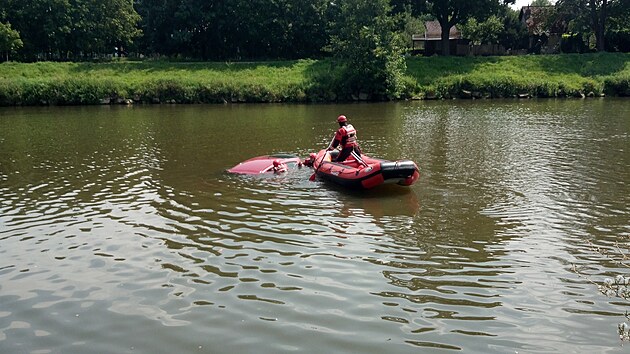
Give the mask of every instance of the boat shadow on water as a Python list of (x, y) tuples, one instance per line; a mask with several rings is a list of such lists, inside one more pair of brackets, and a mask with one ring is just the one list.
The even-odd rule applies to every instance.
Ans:
[(330, 181), (324, 180), (320, 182), (322, 186), (334, 192), (337, 196), (339, 201), (343, 203), (342, 212), (354, 209), (361, 209), (378, 219), (385, 216), (415, 216), (419, 211), (421, 207), (420, 202), (414, 190), (394, 184), (387, 184), (368, 190), (349, 189)]
[(313, 173), (311, 168), (302, 167), (289, 169), (288, 173), (276, 174), (271, 173), (255, 175), (240, 175), (225, 173), (221, 175), (220, 183), (230, 185), (222, 188), (224, 196), (235, 194), (233, 197), (242, 198), (243, 193), (290, 195), (294, 199), (301, 199), (305, 204), (308, 199), (317, 198), (332, 197), (342, 205), (341, 210), (342, 214), (354, 210), (360, 210), (377, 218), (385, 216), (415, 216), (420, 209), (420, 202), (414, 190), (409, 187), (405, 187), (395, 184), (385, 184), (369, 190), (354, 189), (348, 188), (327, 180), (321, 179), (309, 182), (308, 177)]

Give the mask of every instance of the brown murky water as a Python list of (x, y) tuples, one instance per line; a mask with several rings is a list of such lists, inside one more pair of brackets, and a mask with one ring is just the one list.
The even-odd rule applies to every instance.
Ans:
[[(596, 287), (570, 270), (575, 263), (596, 281), (623, 271), (590, 250), (588, 240), (607, 248), (630, 233), (630, 100), (455, 101), (341, 105), (271, 105), (0, 108), (0, 353), (111, 353), (206, 352), (399, 353), (425, 351), (497, 353), (534, 352), (623, 352), (615, 331), (628, 303), (598, 294)], [(303, 156), (328, 144), (340, 113), (346, 114), (357, 129), (363, 151), (385, 159), (407, 158), (416, 161), (423, 176), (412, 188), (391, 186), (367, 193), (350, 192), (319, 181), (310, 182), (311, 169), (296, 169), (287, 174), (260, 178), (227, 175), (224, 170), (250, 157), (283, 151)]]

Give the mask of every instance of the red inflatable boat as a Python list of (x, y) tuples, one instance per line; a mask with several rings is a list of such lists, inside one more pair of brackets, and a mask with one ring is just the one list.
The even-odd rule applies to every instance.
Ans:
[(340, 152), (334, 151), (321, 150), (317, 155), (313, 154), (305, 161), (305, 164), (312, 165), (315, 170), (315, 174), (319, 177), (333, 182), (346, 187), (360, 189), (370, 189), (383, 184), (394, 183), (405, 186), (411, 186), (419, 177), (419, 172), (418, 168), (414, 162), (409, 160), (390, 161), (374, 158), (364, 155), (357, 158), (351, 155), (348, 159), (342, 162), (333, 162), (334, 157)]

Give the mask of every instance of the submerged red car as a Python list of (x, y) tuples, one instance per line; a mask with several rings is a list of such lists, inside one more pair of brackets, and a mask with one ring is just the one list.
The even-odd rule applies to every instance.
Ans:
[(266, 155), (252, 158), (240, 163), (226, 171), (231, 173), (255, 175), (269, 173), (286, 172), (288, 168), (299, 166), (303, 164), (301, 160), (298, 156), (287, 154), (275, 154), (271, 155)]

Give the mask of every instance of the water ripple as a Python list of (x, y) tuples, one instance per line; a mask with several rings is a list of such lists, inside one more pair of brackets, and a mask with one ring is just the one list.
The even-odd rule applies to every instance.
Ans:
[[(612, 249), (619, 237), (630, 235), (628, 133), (625, 121), (617, 117), (617, 124), (584, 115), (589, 111), (572, 108), (582, 102), (549, 103), (540, 112), (520, 103), (410, 103), (388, 120), (376, 115), (379, 106), (368, 105), (361, 126), (363, 147), (378, 156), (403, 156), (418, 162), (423, 178), (411, 188), (387, 188), (366, 193), (352, 193), (321, 181), (310, 182), (311, 169), (301, 168), (282, 175), (249, 177), (228, 175), (223, 170), (238, 160), (236, 154), (250, 155), (261, 149), (259, 140), (277, 149), (287, 137), (258, 125), (260, 120), (245, 120), (262, 134), (241, 150), (223, 149), (210, 139), (191, 131), (220, 132), (209, 106), (187, 116), (185, 107), (159, 107), (168, 118), (142, 117), (129, 119), (110, 111), (90, 129), (55, 145), (59, 128), (41, 123), (36, 130), (20, 120), (8, 125), (0, 118), (0, 133), (23, 126), (37, 138), (26, 146), (14, 137), (29, 138), (20, 130), (0, 134), (0, 280), (0, 351), (105, 352), (139, 351), (144, 352), (252, 352), (320, 351), (325, 352), (407, 352), (425, 350), (480, 352), (606, 351), (617, 344), (614, 331), (605, 326), (621, 320), (626, 305), (598, 295), (592, 284), (571, 271), (574, 262), (595, 281), (623, 270), (592, 251), (585, 241)], [(67, 130), (83, 121), (79, 116), (67, 120)], [(312, 150), (311, 140), (306, 139), (301, 154)]]

